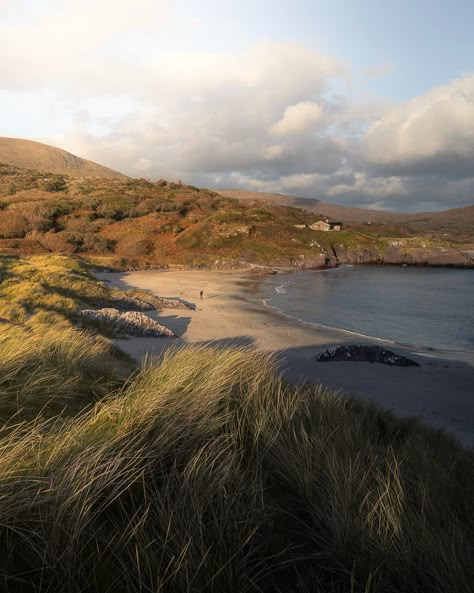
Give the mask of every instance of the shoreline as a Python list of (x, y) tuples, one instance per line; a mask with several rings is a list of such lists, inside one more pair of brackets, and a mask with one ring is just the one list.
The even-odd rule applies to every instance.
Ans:
[[(144, 355), (159, 355), (168, 349), (185, 345), (250, 346), (273, 353), (284, 376), (292, 382), (319, 382), (356, 398), (375, 403), (400, 415), (419, 417), (433, 426), (444, 428), (455, 435), (466, 447), (474, 447), (474, 366), (471, 354), (427, 350), (391, 343), (387, 346), (415, 359), (421, 366), (405, 368), (365, 362), (318, 362), (314, 360), (316, 354), (331, 346), (347, 344), (355, 341), (370, 344), (380, 344), (380, 340), (368, 337), (356, 336), (341, 330), (321, 327), (295, 319), (253, 298), (267, 275), (251, 273), (247, 270), (227, 271), (151, 270), (111, 273), (96, 273), (97, 277), (118, 288), (148, 290), (163, 297), (178, 298), (186, 302), (196, 304), (196, 309), (175, 309), (152, 312), (150, 316), (175, 332), (179, 338), (129, 338), (125, 340), (114, 340), (114, 343), (140, 363)], [(204, 289), (204, 300), (199, 299), (199, 291)]]

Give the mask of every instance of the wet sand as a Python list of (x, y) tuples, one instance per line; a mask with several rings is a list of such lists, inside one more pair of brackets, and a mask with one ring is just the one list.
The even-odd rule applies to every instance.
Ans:
[[(422, 352), (403, 347), (389, 348), (415, 359), (421, 367), (391, 367), (383, 364), (360, 362), (336, 362), (320, 363), (315, 360), (315, 355), (330, 346), (352, 343), (372, 343), (369, 339), (360, 340), (344, 332), (326, 329), (300, 323), (264, 306), (258, 299), (258, 286), (261, 279), (245, 273), (193, 271), (141, 271), (137, 272), (96, 274), (118, 288), (136, 288), (149, 290), (160, 296), (180, 299), (195, 306), (195, 309), (163, 310), (149, 315), (174, 331), (179, 338), (131, 338), (124, 340), (116, 340), (116, 344), (139, 362), (148, 354), (160, 355), (166, 348), (200, 344), (250, 346), (275, 353), (281, 369), (290, 380), (297, 382), (305, 380), (321, 382), (357, 398), (374, 402), (400, 415), (421, 417), (425, 421), (437, 427), (442, 427), (453, 433), (468, 447), (474, 447), (474, 359), (469, 353), (457, 360), (447, 353), (430, 351)], [(200, 300), (200, 290), (205, 294)]]

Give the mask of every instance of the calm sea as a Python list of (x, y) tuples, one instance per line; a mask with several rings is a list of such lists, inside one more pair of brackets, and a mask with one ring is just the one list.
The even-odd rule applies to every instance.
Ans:
[(261, 286), (259, 297), (263, 299), (266, 305), (277, 309), (288, 316), (312, 324), (354, 332), (354, 339), (369, 336), (419, 348), (430, 348), (455, 351), (474, 351), (474, 270), (437, 268), (349, 266), (334, 269), (275, 275), (268, 278)]

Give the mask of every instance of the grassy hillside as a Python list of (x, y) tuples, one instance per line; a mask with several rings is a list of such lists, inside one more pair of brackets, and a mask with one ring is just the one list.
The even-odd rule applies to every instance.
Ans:
[(64, 593), (74, 591), (89, 593), (287, 592), (292, 593), (402, 593), (426, 591), (470, 592), (474, 525), (472, 521), (473, 456), (443, 434), (316, 387), (285, 385), (269, 356), (244, 349), (189, 348), (167, 354), (162, 360), (151, 360), (138, 372), (98, 332), (75, 328), (77, 309), (107, 295), (109, 290), (90, 276), (83, 264), (68, 257), (3, 258), (0, 288), (0, 341), (0, 415), (3, 425), (0, 431), (0, 577), (4, 593)]
[[(417, 259), (408, 263), (424, 263), (429, 255), (437, 250), (444, 254), (442, 263), (464, 264), (465, 257), (460, 250), (470, 245), (460, 242), (459, 236), (419, 235), (405, 226), (346, 224), (342, 233), (324, 233), (294, 226), (314, 223), (315, 215), (302, 209), (281, 206), (268, 201), (241, 201), (221, 196), (213, 191), (160, 180), (154, 183), (143, 179), (111, 179), (79, 178), (42, 173), (0, 164), (0, 253), (25, 255), (47, 253), (77, 254), (101, 264), (122, 268), (177, 265), (191, 267), (242, 267), (255, 264), (303, 267), (319, 267), (328, 262), (379, 262), (383, 260), (385, 249), (400, 237), (405, 241), (401, 258), (416, 252)], [(447, 259), (453, 249), (458, 251)], [(392, 255), (393, 264), (398, 260)]]
[(37, 170), (44, 172), (74, 176), (86, 176), (104, 178), (118, 178), (125, 179), (126, 176), (118, 172), (93, 162), (76, 156), (64, 150), (34, 141), (21, 139), (0, 137), (0, 162), (17, 167)]

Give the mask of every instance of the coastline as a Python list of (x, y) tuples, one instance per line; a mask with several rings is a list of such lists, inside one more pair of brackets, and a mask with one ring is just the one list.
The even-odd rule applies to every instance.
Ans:
[[(405, 368), (362, 362), (338, 362), (320, 363), (314, 360), (316, 354), (330, 346), (352, 343), (380, 344), (380, 340), (358, 336), (342, 330), (321, 327), (298, 321), (255, 299), (258, 287), (265, 277), (244, 271), (142, 271), (118, 273), (96, 273), (98, 278), (122, 289), (145, 289), (167, 298), (177, 298), (196, 305), (196, 309), (162, 310), (149, 315), (174, 331), (179, 338), (130, 338), (113, 342), (140, 363), (144, 355), (159, 355), (167, 349), (184, 345), (251, 346), (274, 353), (285, 377), (293, 382), (309, 381), (320, 382), (356, 398), (373, 402), (399, 415), (419, 417), (433, 426), (445, 428), (456, 436), (466, 447), (474, 447), (474, 362), (471, 355), (440, 351), (425, 351), (391, 343), (387, 346), (415, 359), (422, 366)], [(204, 299), (199, 298), (200, 289), (204, 291)]]

